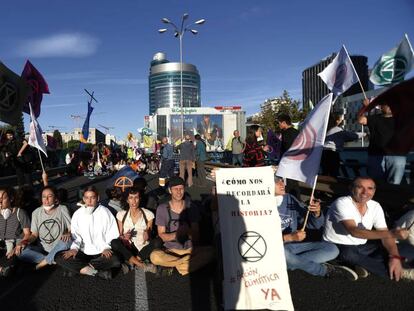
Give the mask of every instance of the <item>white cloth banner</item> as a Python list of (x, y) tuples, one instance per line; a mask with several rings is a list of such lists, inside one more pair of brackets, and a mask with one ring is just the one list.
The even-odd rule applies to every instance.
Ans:
[(343, 93), (359, 80), (359, 79), (352, 62), (346, 49), (344, 45), (343, 45), (340, 51), (333, 60), (323, 71), (318, 74), (335, 96), (339, 96)]
[(302, 125), (301, 130), (289, 149), (284, 154), (279, 164), (276, 175), (278, 176), (304, 182), (313, 187), (314, 182), (318, 174), (323, 147), (325, 139), (328, 120), (333, 96), (331, 92), (318, 103), (305, 120)]
[(293, 310), (286, 265), (281, 229), (281, 225), (274, 194), (274, 174), (271, 167), (262, 167), (258, 168), (237, 168), (219, 169), (216, 173), (216, 180), (219, 210), (220, 227), (223, 253), (224, 279), (223, 284), (225, 309), (244, 309), (255, 310), (259, 309), (280, 310)]
[(42, 135), (42, 130), (33, 112), (31, 105), (31, 103), (29, 103), (30, 112), (31, 120), (30, 124), (29, 137), (28, 144), (31, 146), (36, 148), (44, 153), (47, 158), (47, 154), (45, 144)]

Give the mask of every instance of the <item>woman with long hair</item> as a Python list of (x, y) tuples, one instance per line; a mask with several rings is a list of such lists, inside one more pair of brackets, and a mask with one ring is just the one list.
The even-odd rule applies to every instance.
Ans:
[(120, 258), (128, 262), (129, 266), (134, 266), (147, 272), (155, 273), (157, 268), (153, 265), (144, 262), (149, 260), (151, 252), (157, 247), (161, 247), (161, 243), (157, 243), (157, 239), (152, 240), (151, 235), (154, 218), (154, 214), (147, 209), (140, 207), (140, 200), (141, 194), (138, 188), (129, 188), (125, 204), (125, 210), (118, 212), (116, 216), (120, 237), (111, 241), (111, 248), (118, 254)]
[(243, 167), (257, 167), (265, 165), (265, 154), (269, 149), (268, 145), (263, 145), (262, 128), (257, 125), (253, 125), (248, 128), (247, 136), (245, 142), (244, 156)]

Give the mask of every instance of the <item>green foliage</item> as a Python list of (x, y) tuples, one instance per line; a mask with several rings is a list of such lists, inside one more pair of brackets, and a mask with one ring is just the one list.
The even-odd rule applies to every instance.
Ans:
[(260, 116), (258, 119), (259, 124), (264, 128), (264, 132), (267, 132), (268, 129), (272, 129), (274, 132), (279, 130), (278, 124), (276, 120), (279, 114), (287, 114), (291, 116), (293, 122), (299, 122), (303, 121), (307, 114), (307, 111), (300, 110), (299, 107), (300, 102), (290, 97), (288, 91), (284, 90), (282, 95), (278, 97), (266, 100), (261, 106), (261, 111)]
[(55, 129), (53, 133), (53, 137), (55, 140), (57, 145), (56, 149), (62, 149), (63, 147), (63, 140), (60, 132), (56, 128), (56, 131)]

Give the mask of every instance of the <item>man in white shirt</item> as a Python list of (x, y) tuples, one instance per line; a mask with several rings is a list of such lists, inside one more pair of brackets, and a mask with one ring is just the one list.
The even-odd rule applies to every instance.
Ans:
[(98, 276), (105, 279), (111, 279), (112, 275), (110, 269), (121, 265), (117, 256), (112, 253), (110, 242), (114, 239), (118, 238), (119, 234), (116, 221), (114, 217), (108, 209), (98, 203), (99, 197), (96, 187), (90, 186), (84, 190), (83, 199), (83, 205), (73, 215), (71, 223), (71, 231), (73, 241), (70, 250), (63, 252), (60, 256), (56, 257), (56, 262), (64, 268), (70, 271), (69, 275), (73, 272), (78, 273), (83, 275)]
[[(351, 195), (338, 198), (331, 206), (326, 219), (324, 235), (323, 236), (324, 240), (334, 243), (338, 246), (340, 253), (338, 258), (344, 263), (352, 266), (360, 277), (367, 277), (369, 272), (382, 277), (388, 277), (397, 281), (401, 278), (403, 279), (414, 280), (414, 271), (411, 269), (403, 269), (401, 263), (402, 258), (399, 254), (395, 239), (404, 239), (408, 234), (407, 229), (400, 229), (388, 230), (383, 211), (379, 203), (372, 200), (375, 193), (376, 187), (375, 182), (369, 177), (357, 177), (353, 182), (351, 186)], [(381, 240), (382, 245), (376, 241)]]

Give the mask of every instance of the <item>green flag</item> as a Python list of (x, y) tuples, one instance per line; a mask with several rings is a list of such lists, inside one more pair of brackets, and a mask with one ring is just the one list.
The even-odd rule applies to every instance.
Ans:
[(23, 79), (8, 68), (0, 61), (0, 121), (13, 125), (17, 125), (20, 119), (22, 112), (23, 105), (27, 100), (30, 91), (29, 86)]
[(387, 85), (403, 81), (406, 74), (411, 71), (414, 67), (414, 53), (408, 37), (406, 33), (403, 39), (400, 44), (381, 56), (381, 58), (377, 61), (372, 70), (370, 77), (371, 82), (377, 85)]

